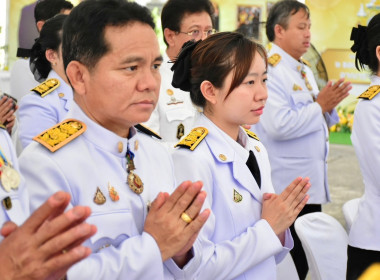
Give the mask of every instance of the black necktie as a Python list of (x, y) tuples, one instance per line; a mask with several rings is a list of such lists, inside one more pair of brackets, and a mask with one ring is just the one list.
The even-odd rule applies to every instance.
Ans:
[(249, 157), (246, 163), (248, 167), (256, 181), (260, 189), (261, 187), (261, 179), (260, 170), (256, 159), (254, 154), (250, 149), (249, 153)]

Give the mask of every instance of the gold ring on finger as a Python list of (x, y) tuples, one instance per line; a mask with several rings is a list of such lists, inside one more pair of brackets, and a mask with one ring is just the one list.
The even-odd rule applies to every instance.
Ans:
[(191, 217), (186, 213), (184, 211), (181, 215), (181, 219), (185, 222), (189, 224), (189, 223), (193, 222), (192, 221)]

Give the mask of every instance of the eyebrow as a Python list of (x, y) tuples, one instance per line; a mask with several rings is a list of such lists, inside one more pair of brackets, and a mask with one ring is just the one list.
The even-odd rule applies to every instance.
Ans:
[[(121, 63), (125, 64), (137, 62), (141, 62), (145, 60), (143, 57), (137, 56), (130, 56), (132, 57), (128, 57)], [(154, 60), (156, 62), (161, 62), (163, 61), (163, 57), (161, 55), (157, 56)]]
[[(255, 76), (255, 77), (259, 76), (259, 73), (253, 72), (249, 73), (248, 72), (247, 76)], [(269, 72), (266, 71), (261, 74), (261, 75), (265, 75)]]
[[(191, 25), (189, 28), (189, 29), (196, 28), (200, 29), (201, 26), (199, 25), (194, 24), (196, 25)], [(213, 26), (211, 25), (206, 26), (206, 30), (208, 28), (211, 28), (212, 30)]]

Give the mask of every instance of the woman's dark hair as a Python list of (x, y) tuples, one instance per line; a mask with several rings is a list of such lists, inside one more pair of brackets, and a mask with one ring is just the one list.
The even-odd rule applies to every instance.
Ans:
[(52, 68), (50, 63), (47, 59), (45, 54), (47, 50), (51, 49), (58, 52), (62, 39), (62, 32), (63, 24), (68, 15), (64, 15), (60, 14), (46, 21), (41, 30), (40, 36), (36, 41), (33, 46), (31, 51), (30, 64), (31, 71), (33, 72), (34, 76), (37, 81), (42, 81), (46, 79), (48, 75)]
[[(206, 80), (210, 81), (216, 88), (221, 88), (227, 75), (233, 70), (234, 72), (231, 84), (227, 96), (237, 87), (241, 84), (247, 75), (257, 51), (268, 66), (266, 52), (264, 47), (241, 34), (236, 32), (221, 32), (214, 35), (208, 36), (205, 40), (186, 44), (182, 50), (172, 69), (174, 70), (173, 81), (173, 86), (180, 88), (186, 91), (190, 91), (190, 95), (193, 103), (198, 106), (205, 107), (206, 101), (200, 89), (201, 83)], [(191, 63), (186, 63), (186, 56), (191, 55)], [(195, 45), (195, 49), (191, 50), (191, 44)]]
[(366, 64), (372, 72), (375, 73), (379, 70), (379, 63), (376, 54), (376, 47), (380, 45), (380, 14), (376, 14), (370, 21), (367, 27), (359, 25), (358, 28), (353, 27), (350, 40), (354, 40), (354, 45), (350, 48), (356, 54), (355, 59), (355, 66), (359, 71), (363, 69)]

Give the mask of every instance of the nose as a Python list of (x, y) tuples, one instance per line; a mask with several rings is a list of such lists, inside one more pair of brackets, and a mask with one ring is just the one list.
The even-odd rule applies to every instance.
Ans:
[(138, 82), (137, 87), (139, 91), (153, 91), (160, 87), (161, 79), (161, 77), (159, 71), (150, 69), (148, 69), (144, 71), (140, 77)]
[(207, 32), (203, 31), (201, 33), (201, 39), (203, 40), (207, 38), (208, 37)]
[(260, 83), (256, 91), (255, 97), (255, 101), (261, 102), (265, 103), (268, 97), (268, 93), (267, 88), (265, 83)]

